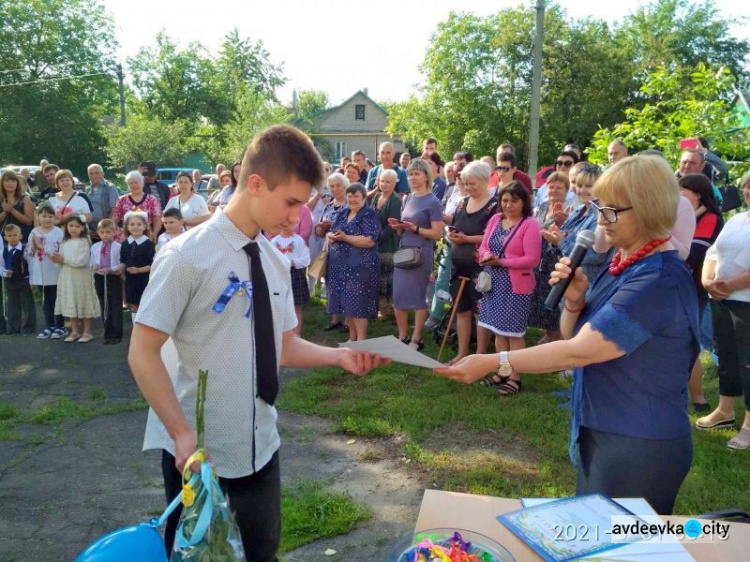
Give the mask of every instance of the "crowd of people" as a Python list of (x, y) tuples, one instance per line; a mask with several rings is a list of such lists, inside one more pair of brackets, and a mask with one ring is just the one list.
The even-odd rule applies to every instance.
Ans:
[[(529, 326), (545, 330), (539, 345), (561, 340), (561, 308), (546, 308), (550, 279), (560, 259), (570, 255), (579, 231), (595, 231), (597, 243), (585, 255), (580, 268), (591, 285), (612, 262), (616, 248), (606, 240), (607, 215), (595, 188), (605, 170), (582, 160), (581, 148), (569, 144), (560, 151), (553, 166), (543, 169), (536, 180), (542, 184), (534, 191), (530, 177), (519, 169), (513, 145), (500, 144), (496, 154), (475, 160), (468, 151), (457, 152), (447, 164), (439, 155), (435, 139), (427, 138), (418, 158), (404, 152), (398, 160), (391, 142), (381, 144), (376, 166), (359, 150), (335, 166), (324, 162), (326, 180), (302, 207), (296, 228), (276, 235), (271, 242), (289, 261), (298, 323), (296, 333), (301, 334), (305, 307), (320, 281), (330, 320), (326, 330), (346, 332), (350, 340), (367, 339), (369, 321), (394, 315), (398, 338), (416, 350), (423, 349), (425, 331), (443, 325), (450, 310), (455, 311), (457, 354), (448, 364), (460, 363), (475, 348), (478, 353), (520, 350), (526, 346), (526, 331)], [(89, 185), (77, 190), (73, 174), (47, 162), (35, 178), (5, 170), (2, 176), (0, 224), (5, 238), (3, 281), (5, 303), (0, 328), (6, 334), (36, 334), (36, 315), (31, 287), (40, 287), (44, 320), (37, 338), (86, 343), (92, 340), (91, 319), (100, 316), (104, 325), (103, 343), (119, 343), (123, 336), (123, 310), (137, 311), (156, 252), (174, 238), (222, 212), (237, 190), (241, 163), (218, 167), (208, 182), (198, 174), (180, 173), (172, 187), (158, 180), (155, 162), (143, 162), (124, 177), (128, 192), (122, 196), (96, 163), (88, 167)], [(721, 194), (714, 183), (727, 170), (716, 156), (703, 147), (685, 150), (673, 175), (679, 183), (678, 212), (669, 240), (690, 269), (697, 294), (703, 346), (717, 352), (725, 395), (744, 394), (750, 407), (750, 376), (747, 372), (748, 342), (739, 326), (750, 318), (744, 279), (750, 268), (746, 262), (744, 214), (734, 216), (722, 237)], [(493, 374), (480, 381), (506, 397), (523, 391), (520, 371), (503, 376)], [(698, 411), (712, 411), (702, 392), (703, 369), (695, 360), (689, 387), (692, 406)], [(712, 428), (733, 422), (729, 400), (723, 394), (719, 406), (697, 424)], [(627, 147), (618, 140), (609, 145), (609, 168), (629, 155)], [(196, 190), (196, 181), (213, 189), (206, 200)], [(742, 433), (739, 446), (750, 447), (750, 433)], [(750, 187), (750, 175), (740, 182), (746, 195)], [(726, 285), (726, 274), (739, 278), (735, 284)], [(307, 267), (317, 264), (315, 276), (307, 275)]]
[[(419, 351), (428, 329), (450, 330), (445, 321), (455, 315), (457, 354), (437, 373), (459, 382), (480, 384), (507, 398), (524, 391), (521, 374), (572, 372), (570, 457), (578, 466), (577, 493), (605, 493), (615, 497), (644, 497), (660, 514), (669, 514), (694, 458), (689, 408), (705, 413), (694, 424), (700, 430), (735, 427), (735, 399), (744, 396), (745, 418), (727, 446), (738, 451), (750, 447), (750, 212), (740, 210), (726, 221), (716, 183), (724, 171), (706, 147), (685, 150), (676, 171), (657, 150), (630, 156), (623, 142), (613, 141), (605, 169), (586, 162), (577, 145), (564, 146), (554, 164), (537, 175), (538, 190), (519, 167), (513, 145), (501, 144), (494, 157), (458, 152), (445, 163), (433, 138), (425, 139), (420, 156), (397, 155), (391, 142), (381, 144), (376, 166), (359, 150), (335, 166), (321, 162), (309, 138), (293, 128), (280, 125), (256, 136), (242, 162), (218, 169), (208, 201), (195, 191), (201, 175), (179, 174), (173, 187), (158, 181), (156, 164), (147, 161), (125, 176), (128, 192), (122, 196), (95, 164), (88, 168), (90, 184), (79, 190), (71, 172), (46, 162), (33, 192), (26, 177), (7, 170), (0, 176), (0, 225), (4, 237), (0, 326), (6, 334), (36, 334), (36, 307), (32, 287), (38, 287), (45, 323), (37, 338), (82, 343), (93, 341), (93, 319), (103, 318), (103, 344), (122, 342), (124, 308), (135, 314), (129, 365), (151, 408), (145, 447), (160, 449), (168, 501), (182, 489), (181, 470), (197, 445), (188, 412), (194, 403), (195, 372), (207, 359), (217, 380), (211, 411), (221, 420), (211, 426), (212, 460), (229, 491), (246, 546), (267, 535), (278, 543), (280, 496), (275, 411), (279, 367), (339, 366), (360, 376), (383, 363), (380, 357), (346, 348), (327, 349), (301, 339), (305, 307), (319, 289), (331, 320), (326, 328), (352, 340), (367, 339), (368, 323), (393, 315), (398, 339)], [(701, 345), (718, 357), (719, 401), (713, 410), (702, 391)], [(594, 241), (575, 270), (570, 259), (579, 233), (590, 230)], [(545, 306), (552, 285), (569, 282), (559, 308)], [(527, 349), (527, 328), (543, 329), (543, 338)], [(739, 180), (746, 204), (750, 204), (750, 171)], [(174, 512), (167, 526), (169, 550), (180, 512)], [(231, 355), (220, 343), (237, 340)], [(243, 306), (226, 306), (236, 294)]]

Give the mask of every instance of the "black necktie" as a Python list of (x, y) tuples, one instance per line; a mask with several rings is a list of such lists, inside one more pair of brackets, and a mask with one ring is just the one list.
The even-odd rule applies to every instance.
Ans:
[(260, 256), (260, 250), (257, 243), (249, 243), (243, 248), (250, 257), (251, 268), (253, 320), (254, 324), (256, 367), (259, 396), (270, 405), (273, 405), (278, 393), (278, 377), (272, 313), (268, 284), (262, 266)]

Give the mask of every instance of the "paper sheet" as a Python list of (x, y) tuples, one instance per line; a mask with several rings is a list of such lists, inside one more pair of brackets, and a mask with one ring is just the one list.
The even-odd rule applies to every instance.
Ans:
[(342, 347), (346, 347), (357, 350), (367, 351), (378, 354), (395, 362), (427, 368), (440, 368), (445, 366), (437, 361), (411, 348), (393, 335), (352, 342), (347, 342), (339, 344)]
[[(681, 544), (671, 543), (654, 544), (650, 543), (634, 543), (619, 548), (614, 551), (586, 557), (581, 560), (602, 561), (615, 560), (619, 562), (647, 562), (651, 561), (668, 562), (689, 562), (694, 559)], [(621, 505), (626, 509), (650, 522), (658, 523), (663, 522), (644, 498), (615, 498), (614, 501)], [(524, 507), (531, 507), (552, 501), (548, 498), (525, 498), (521, 500)]]

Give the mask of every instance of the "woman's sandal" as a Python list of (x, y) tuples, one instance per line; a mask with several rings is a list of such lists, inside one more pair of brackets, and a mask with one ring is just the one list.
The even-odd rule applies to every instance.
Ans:
[(750, 429), (745, 428), (743, 427), (731, 440), (727, 442), (727, 448), (734, 450), (745, 450), (750, 449)]
[(498, 387), (498, 393), (500, 396), (507, 397), (520, 393), (522, 390), (522, 381), (510, 378)]
[(492, 374), (479, 381), (479, 385), (483, 387), (498, 387), (502, 385), (509, 380), (510, 376), (501, 376), (497, 374)]
[(66, 343), (71, 343), (75, 342), (81, 338), (80, 334), (76, 333), (71, 333), (68, 337), (63, 340)]
[(409, 347), (416, 350), (417, 351), (421, 351), (424, 347), (423, 341), (422, 339), (418, 340), (411, 339), (409, 343)]

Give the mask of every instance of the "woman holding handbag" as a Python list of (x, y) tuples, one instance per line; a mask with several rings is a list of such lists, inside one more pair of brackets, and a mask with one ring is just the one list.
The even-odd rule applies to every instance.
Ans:
[[(539, 264), (541, 255), (541, 233), (539, 224), (532, 214), (531, 202), (527, 191), (520, 182), (514, 182), (499, 190), (501, 212), (490, 219), (479, 249), (480, 263), (491, 276), (493, 286), (481, 301), (478, 326), (486, 328), (495, 333), (495, 344), (497, 352), (521, 349), (525, 347), (525, 335), (531, 299), (536, 285), (534, 269)], [(497, 386), (500, 396), (511, 396), (521, 391), (522, 385), (519, 373), (514, 372), (506, 379), (493, 379), (487, 382)], [(483, 354), (487, 350), (479, 348), (476, 353)]]
[[(465, 184), (467, 196), (459, 205), (451, 219), (451, 224), (447, 237), (452, 245), (450, 291), (457, 316), (458, 354), (450, 363), (457, 361), (468, 355), (472, 330), (472, 322), (481, 294), (475, 286), (475, 282), (482, 269), (477, 260), (477, 250), (491, 217), (496, 214), (497, 200), (487, 188), (491, 174), (491, 168), (483, 162), (475, 161), (468, 164), (461, 173), (461, 178)], [(486, 348), (489, 334), (485, 329), (478, 337)], [(463, 291), (460, 290), (461, 283), (465, 284)], [(457, 298), (460, 291), (461, 299)]]
[[(426, 297), (428, 284), (433, 265), (434, 243), (440, 239), (444, 225), (442, 208), (439, 200), (432, 193), (432, 167), (425, 161), (418, 157), (410, 162), (408, 169), (408, 179), (411, 192), (405, 201), (402, 212), (402, 220), (389, 219), (388, 224), (392, 226), (401, 237), (400, 249), (394, 254), (394, 285), (393, 296), (396, 319), (400, 340), (418, 350), (423, 349), (422, 330), (428, 315), (428, 307)], [(415, 324), (411, 339), (408, 338), (409, 310), (415, 310)], [(398, 259), (403, 255), (406, 259)]]

